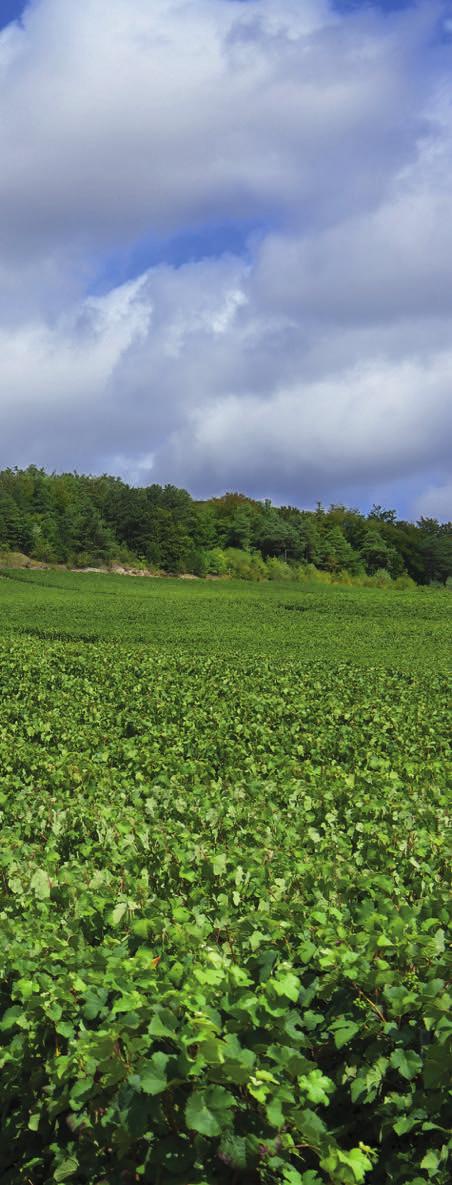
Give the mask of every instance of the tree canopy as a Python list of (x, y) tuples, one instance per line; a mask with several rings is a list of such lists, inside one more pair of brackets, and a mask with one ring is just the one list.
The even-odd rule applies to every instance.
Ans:
[(191, 572), (198, 575), (232, 573), (250, 578), (285, 578), (295, 567), (311, 565), (323, 573), (375, 576), (380, 573), (394, 579), (407, 575), (419, 584), (445, 583), (452, 573), (452, 523), (443, 524), (432, 518), (421, 518), (416, 524), (397, 519), (395, 510), (374, 506), (368, 515), (336, 504), (325, 510), (319, 503), (314, 511), (289, 506), (275, 507), (270, 500), (258, 501), (235, 491), (204, 501), (195, 501), (188, 492), (171, 485), (130, 486), (117, 477), (49, 473), (31, 465), (26, 469), (7, 469), (0, 472), (0, 551), (19, 551), (35, 561), (80, 567), (139, 562), (170, 573)]

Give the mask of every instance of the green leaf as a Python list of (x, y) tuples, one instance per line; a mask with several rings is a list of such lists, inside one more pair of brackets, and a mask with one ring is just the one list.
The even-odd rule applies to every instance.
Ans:
[(398, 1070), (401, 1076), (407, 1080), (411, 1080), (419, 1074), (422, 1067), (422, 1060), (418, 1054), (411, 1050), (406, 1050), (398, 1048), (391, 1053), (390, 1062), (393, 1067)]
[(144, 1093), (151, 1095), (157, 1095), (163, 1092), (167, 1086), (167, 1081), (166, 1068), (170, 1057), (162, 1052), (157, 1052), (146, 1062), (141, 1064), (139, 1071), (139, 1076), (142, 1089)]
[(297, 976), (289, 972), (272, 981), (272, 985), (274, 990), (278, 996), (284, 997), (294, 1002), (298, 1001), (300, 990), (300, 982)]
[(405, 1116), (396, 1121), (393, 1126), (394, 1130), (397, 1135), (401, 1136), (408, 1133), (410, 1131), (415, 1127), (418, 1122), (417, 1116)]
[(26, 978), (22, 978), (17, 981), (17, 988), (21, 995), (22, 999), (27, 1000), (32, 996), (35, 985), (34, 981)]
[(424, 1084), (427, 1089), (435, 1089), (443, 1086), (447, 1086), (452, 1077), (452, 1052), (450, 1047), (436, 1043), (429, 1048), (427, 1052), (423, 1069), (423, 1078)]
[(77, 1106), (79, 1100), (83, 1099), (83, 1097), (91, 1092), (93, 1085), (93, 1077), (85, 1077), (83, 1078), (79, 1078), (74, 1084), (71, 1090), (71, 1101)]
[(247, 1143), (246, 1139), (231, 1132), (227, 1131), (223, 1136), (219, 1145), (218, 1154), (223, 1163), (237, 1170), (245, 1170), (248, 1164)]
[(149, 1035), (160, 1037), (174, 1037), (176, 1026), (176, 1019), (173, 1013), (168, 1008), (160, 1008), (153, 1016), (148, 1028)]
[(334, 1090), (334, 1083), (317, 1068), (308, 1074), (299, 1076), (298, 1081), (300, 1088), (306, 1095), (309, 1101), (315, 1104), (321, 1104), (328, 1105), (329, 1101), (329, 1096)]
[(123, 902), (119, 902), (114, 908), (110, 916), (110, 920), (111, 924), (115, 927), (119, 925), (124, 916), (127, 911), (127, 903)]
[(305, 941), (301, 943), (298, 949), (298, 954), (300, 958), (303, 963), (309, 963), (312, 959), (315, 953), (317, 948), (313, 942), (309, 940), (305, 940)]
[(307, 1009), (303, 1014), (303, 1023), (308, 1032), (315, 1031), (313, 1030), (321, 1025), (324, 1021), (324, 1017), (322, 1013), (317, 1013), (310, 1009)]
[(363, 1182), (367, 1173), (371, 1170), (373, 1166), (372, 1161), (366, 1153), (360, 1148), (355, 1148), (346, 1154), (341, 1153), (340, 1156), (344, 1163), (351, 1167), (356, 1181)]
[[(296, 1168), (289, 1166), (284, 1166), (283, 1170), (282, 1170), (284, 1185), (304, 1185), (305, 1179), (305, 1175), (302, 1175)], [(317, 1176), (317, 1182), (319, 1182), (319, 1178)]]
[(294, 1112), (293, 1121), (296, 1128), (300, 1132), (307, 1143), (319, 1148), (323, 1146), (323, 1142), (327, 1132), (326, 1126), (317, 1114), (317, 1113), (309, 1108)]
[(358, 1147), (346, 1152), (338, 1148), (330, 1149), (328, 1156), (320, 1160), (321, 1167), (330, 1174), (334, 1181), (347, 1183), (352, 1181), (360, 1185), (365, 1179), (366, 1173), (372, 1169), (372, 1161), (365, 1150)]
[(54, 1182), (61, 1182), (66, 1180), (72, 1176), (77, 1172), (79, 1167), (78, 1162), (73, 1156), (67, 1158), (59, 1164), (54, 1173), (53, 1178)]
[(45, 900), (50, 898), (50, 882), (48, 874), (44, 869), (37, 869), (32, 878), (30, 884), (31, 889), (38, 900)]
[(226, 870), (226, 857), (223, 853), (219, 853), (213, 857), (212, 864), (214, 875), (219, 876), (223, 874)]
[(434, 1150), (429, 1150), (424, 1156), (421, 1162), (420, 1167), (427, 1170), (429, 1176), (434, 1176), (440, 1166), (440, 1155)]
[(277, 1097), (270, 1100), (267, 1104), (265, 1109), (268, 1121), (272, 1127), (279, 1129), (284, 1125), (284, 1114), (282, 1108), (282, 1101)]
[(84, 1006), (83, 1007), (83, 1014), (88, 1019), (94, 1019), (101, 1013), (105, 1006), (108, 996), (107, 990), (100, 988), (93, 989), (89, 988), (86, 993)]
[(23, 1015), (23, 1008), (18, 1005), (14, 1005), (6, 1010), (3, 1015), (0, 1022), (0, 1031), (7, 1031), (15, 1026)]
[(234, 1097), (225, 1089), (219, 1086), (213, 1086), (203, 1090), (195, 1091), (188, 1100), (185, 1111), (186, 1124), (189, 1129), (211, 1138), (219, 1135), (230, 1124), (230, 1110), (234, 1104)]
[(377, 940), (377, 947), (382, 948), (392, 947), (393, 943), (391, 939), (385, 934), (381, 934)]
[(344, 1018), (339, 1020), (330, 1026), (330, 1028), (333, 1033), (334, 1041), (337, 1049), (340, 1049), (353, 1039), (353, 1037), (360, 1031), (360, 1026), (354, 1022)]

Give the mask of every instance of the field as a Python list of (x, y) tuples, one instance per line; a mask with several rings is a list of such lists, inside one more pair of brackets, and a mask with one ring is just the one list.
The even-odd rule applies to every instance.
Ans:
[(448, 782), (448, 628), (451, 600), (447, 590), (388, 591), (334, 587), (165, 580), (15, 571), (0, 577), (0, 870), (0, 1177), (1, 1185), (132, 1185), (273, 1185), (445, 1185), (449, 1181), (451, 1045), (448, 944), (450, 835)]

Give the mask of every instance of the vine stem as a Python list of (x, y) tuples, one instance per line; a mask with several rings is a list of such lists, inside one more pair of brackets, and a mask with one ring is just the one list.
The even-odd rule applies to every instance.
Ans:
[(369, 998), (363, 990), (356, 984), (353, 985), (357, 991), (359, 996), (365, 1000), (372, 1009), (378, 1016), (382, 1022), (382, 1023), (386, 1024), (387, 1020), (377, 1004)]

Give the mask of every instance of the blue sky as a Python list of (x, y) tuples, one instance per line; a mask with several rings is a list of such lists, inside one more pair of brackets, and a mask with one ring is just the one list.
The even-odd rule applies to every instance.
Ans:
[(366, 508), (375, 500), (414, 518), (422, 512), (449, 518), (452, 486), (447, 443), (451, 425), (452, 350), (450, 346), (452, 233), (449, 213), (452, 178), (452, 4), (447, 0), (356, 2), (349, 0), (134, 0), (42, 0), (25, 8), (15, 0), (2, 0), (0, 20), (0, 156), (0, 465), (36, 463), (55, 468), (118, 472), (134, 482), (172, 481), (203, 497), (230, 488), (302, 505), (341, 500)]
[(20, 0), (2, 0), (0, 11), (0, 27), (6, 26), (10, 22), (20, 18), (25, 7), (25, 4)]

